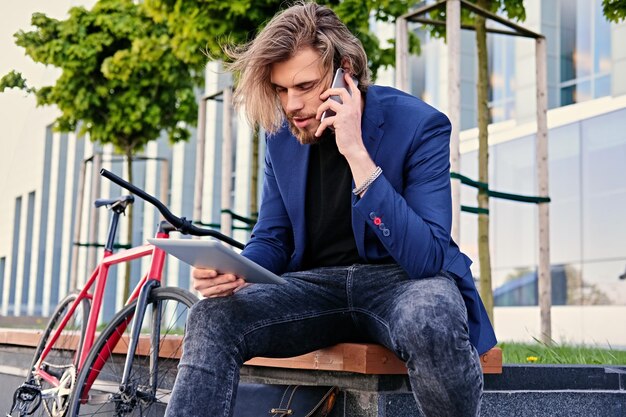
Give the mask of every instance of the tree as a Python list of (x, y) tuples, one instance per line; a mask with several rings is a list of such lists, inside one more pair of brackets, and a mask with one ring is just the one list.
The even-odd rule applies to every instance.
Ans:
[(615, 23), (618, 23), (626, 18), (626, 0), (603, 0), (602, 3), (603, 8), (603, 12), (608, 21)]
[[(103, 144), (113, 144), (116, 150), (126, 157), (129, 178), (132, 183), (132, 157), (150, 141), (158, 138), (165, 130), (172, 142), (188, 139), (187, 124), (196, 122), (197, 108), (193, 87), (201, 79), (194, 76), (190, 66), (177, 58), (172, 50), (166, 25), (154, 23), (141, 6), (135, 4), (130, 0), (99, 0), (90, 11), (82, 7), (71, 8), (67, 20), (57, 20), (40, 13), (32, 14), (32, 25), (36, 28), (31, 31), (20, 31), (15, 34), (16, 41), (34, 61), (61, 69), (61, 74), (54, 85), (38, 88), (30, 87), (19, 73), (13, 71), (0, 79), (0, 92), (7, 88), (20, 88), (35, 94), (38, 105), (55, 105), (62, 112), (53, 125), (59, 131), (77, 131), (81, 134), (88, 134), (91, 140)], [(132, 244), (132, 210), (129, 216), (128, 244)], [(128, 272), (125, 282), (125, 295), (129, 294)]]
[[(489, 88), (488, 53), (486, 39), (486, 19), (463, 8), (461, 17), (462, 23), (474, 26), (476, 36), (477, 58), (478, 69), (477, 76), (477, 102), (479, 147), (478, 152), (478, 181), (488, 185), (488, 133), (489, 115), (488, 96)], [(480, 213), (478, 217), (478, 239), (480, 278), (480, 294), (490, 318), (493, 324), (493, 295), (491, 273), (490, 248), (489, 241), (489, 215)], [(510, 19), (518, 21), (525, 21), (525, 9), (523, 5), (523, 0), (470, 0), (482, 9), (495, 13), (501, 11)], [(489, 209), (488, 189), (479, 189), (477, 199), (479, 209)], [(446, 21), (445, 8), (440, 8), (431, 15), (435, 20)], [(445, 28), (433, 27), (430, 32), (437, 37), (445, 37)]]
[[(215, 59), (225, 59), (222, 48), (226, 44), (241, 44), (252, 40), (258, 31), (280, 10), (286, 6), (283, 0), (234, 0), (227, 2), (219, 0), (146, 0), (145, 4), (156, 22), (167, 22), (172, 33), (172, 45), (179, 58), (199, 69), (206, 65), (207, 55)], [(332, 8), (353, 33), (357, 35), (363, 44), (370, 60), (370, 68), (375, 76), (379, 68), (394, 65), (395, 59), (395, 48), (393, 44), (382, 46), (377, 37), (370, 29), (371, 16), (382, 22), (394, 22), (395, 18), (407, 12), (414, 5), (420, 0), (403, 1), (399, 0), (321, 0), (317, 2)], [(420, 47), (416, 37), (411, 37), (411, 52), (417, 53)]]

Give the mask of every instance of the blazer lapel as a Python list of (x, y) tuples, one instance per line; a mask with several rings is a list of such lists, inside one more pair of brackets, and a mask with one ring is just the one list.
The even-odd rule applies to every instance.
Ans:
[[(286, 208), (291, 219), (294, 230), (295, 248), (304, 248), (306, 241), (306, 220), (305, 216), (306, 192), (310, 146), (302, 145), (294, 138), (290, 138), (290, 146), (285, 146), (286, 154), (282, 156), (289, 162), (285, 165), (290, 167), (290, 172), (286, 179), (287, 183), (287, 201)], [(295, 253), (297, 259), (293, 260), (299, 264), (303, 253)]]

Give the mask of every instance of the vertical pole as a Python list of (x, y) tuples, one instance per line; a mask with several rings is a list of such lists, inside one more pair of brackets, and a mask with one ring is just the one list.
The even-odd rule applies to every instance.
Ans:
[[(223, 90), (223, 130), (222, 134), (223, 138), (222, 149), (222, 176), (221, 199), (221, 210), (231, 210), (232, 160), (233, 151), (232, 148), (233, 143), (232, 132), (232, 92), (229, 86)], [(221, 213), (221, 232), (228, 236), (232, 236), (232, 216), (228, 213)]]
[(195, 187), (194, 192), (194, 204), (193, 219), (197, 221), (202, 220), (202, 207), (203, 199), (204, 177), (205, 147), (206, 125), (206, 99), (201, 96), (199, 106), (197, 138), (196, 159)]
[(161, 160), (162, 165), (161, 166), (161, 183), (160, 198), (164, 205), (169, 206), (169, 188), (170, 190), (169, 182), (170, 178), (169, 165), (169, 160), (165, 158)]
[(396, 49), (395, 82), (396, 88), (402, 91), (408, 92), (408, 23), (406, 19), (398, 16), (396, 23)]
[[(536, 39), (536, 41), (537, 117), (536, 157), (537, 173), (538, 195), (542, 197), (548, 197), (549, 193), (548, 172), (548, 148), (547, 137), (548, 133), (547, 122), (547, 63), (546, 41), (544, 37)], [(552, 340), (551, 333), (551, 287), (549, 233), (549, 208), (548, 203), (540, 203), (538, 207), (539, 229), (539, 243), (538, 287), (541, 324), (541, 338), (544, 343), (551, 344)]]
[[(451, 124), (450, 153), (450, 168), (452, 172), (460, 173), (460, 151), (459, 147), (460, 137), (459, 131), (460, 123), (460, 109), (461, 105), (460, 88), (460, 73), (461, 59), (460, 48), (461, 26), (461, 7), (460, 0), (448, 0), (446, 4), (446, 32), (448, 51), (448, 114)], [(452, 222), (451, 235), (454, 241), (460, 242), (460, 222), (461, 206), (460, 201), (461, 183), (459, 179), (451, 179), (452, 206)]]
[(77, 245), (80, 241), (82, 229), (82, 215), (84, 199), (86, 170), (87, 163), (91, 163), (93, 160), (93, 156), (84, 160), (81, 166), (81, 170), (79, 176), (77, 199), (75, 209), (74, 228), (74, 232), (72, 244), (72, 260), (70, 272), (70, 281), (69, 290), (70, 292), (78, 288), (77, 275), (79, 250), (79, 246)]
[[(93, 158), (91, 187), (92, 193), (91, 195), (92, 199), (100, 198), (101, 181), (100, 178), (99, 173), (102, 167), (102, 153), (100, 152), (94, 154)], [(99, 215), (99, 210), (91, 203), (89, 230), (88, 231), (88, 244), (94, 244), (97, 242)], [(86, 267), (89, 272), (96, 268), (96, 256), (97, 248), (94, 246), (89, 246), (87, 252), (88, 254)]]

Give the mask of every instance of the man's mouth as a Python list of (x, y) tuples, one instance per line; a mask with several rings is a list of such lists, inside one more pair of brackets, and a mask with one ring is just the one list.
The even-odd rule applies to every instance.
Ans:
[(306, 128), (307, 125), (313, 120), (315, 120), (315, 115), (300, 115), (298, 116), (292, 116), (291, 119), (292, 122), (297, 128), (302, 129)]

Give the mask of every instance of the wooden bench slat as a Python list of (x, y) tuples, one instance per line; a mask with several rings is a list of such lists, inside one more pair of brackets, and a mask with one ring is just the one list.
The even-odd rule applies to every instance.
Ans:
[[(406, 374), (407, 370), (404, 363), (391, 351), (380, 345), (372, 344), (343, 343), (334, 346), (322, 349), (299, 356), (290, 358), (268, 358), (256, 357), (245, 363), (246, 365), (309, 370), (340, 371), (364, 374), (374, 374), (389, 375)], [(0, 329), (0, 344), (32, 347), (36, 347), (42, 334), (42, 330)], [(502, 349), (495, 347), (481, 356), (481, 363), (484, 374), (502, 374)], [(180, 348), (181, 336), (167, 340), (167, 346), (162, 346), (160, 356), (179, 358), (181, 352)], [(138, 352), (145, 355), (149, 354), (149, 335), (140, 337)], [(126, 353), (127, 342), (118, 344), (114, 352), (122, 354)]]
[[(254, 358), (244, 364), (247, 365), (299, 369), (354, 372), (364, 374), (378, 374), (387, 375), (406, 374), (407, 370), (405, 365), (394, 353), (382, 346), (374, 344), (343, 343), (331, 347), (322, 349), (303, 355), (291, 358)], [(497, 374), (502, 373), (502, 352), (500, 348), (494, 348), (481, 356), (481, 363), (484, 374)]]

